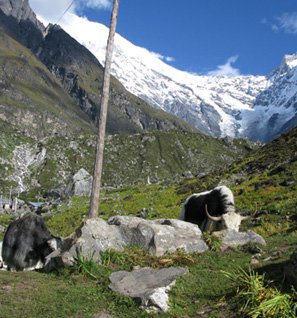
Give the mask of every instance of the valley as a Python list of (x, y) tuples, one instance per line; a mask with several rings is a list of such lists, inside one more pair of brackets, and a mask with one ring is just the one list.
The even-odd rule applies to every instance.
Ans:
[[(202, 233), (209, 250), (202, 254), (186, 253), (183, 249), (157, 257), (135, 246), (126, 246), (123, 251), (108, 249), (101, 254), (101, 262), (94, 262), (94, 255), (77, 257), (72, 265), (49, 273), (0, 271), (0, 317), (85, 317), (96, 318), (106, 314), (115, 317), (153, 317), (157, 315), (141, 309), (137, 301), (109, 290), (109, 278), (112, 272), (150, 266), (159, 269), (174, 266), (187, 267), (188, 273), (178, 280), (170, 292), (169, 312), (157, 314), (161, 317), (238, 318), (292, 318), (296, 316), (297, 288), (296, 256), (297, 236), (297, 130), (296, 126), (297, 76), (297, 54), (286, 55), (278, 68), (266, 76), (203, 76), (181, 72), (167, 65), (144, 49), (137, 47), (118, 35), (116, 45), (111, 85), (99, 212), (99, 217), (106, 221), (113, 216), (135, 216), (148, 220), (178, 218), (184, 201), (190, 194), (203, 192), (220, 185), (226, 185), (233, 191), (237, 212), (251, 217), (240, 228), (241, 232), (253, 231), (265, 238), (266, 246), (251, 244), (223, 249), (222, 242), (209, 232)], [(86, 37), (82, 39), (62, 25), (43, 26), (30, 7), (28, 0), (0, 1), (0, 195), (7, 198), (17, 196), (22, 202), (42, 202), (45, 207), (39, 210), (53, 235), (65, 237), (77, 229), (85, 219), (89, 209), (89, 186), (92, 178), (97, 127), (103, 72), (104, 37), (107, 29), (100, 25), (97, 46)], [(0, 215), (0, 241), (11, 221), (18, 217), (18, 213), (1, 210)], [(265, 305), (273, 303), (273, 311), (264, 312)], [(259, 286), (253, 295), (249, 286)]]

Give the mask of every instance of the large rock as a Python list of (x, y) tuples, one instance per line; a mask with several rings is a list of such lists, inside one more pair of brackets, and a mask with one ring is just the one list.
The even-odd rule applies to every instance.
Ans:
[(100, 218), (90, 219), (86, 220), (85, 224), (81, 228), (81, 235), (77, 241), (75, 245), (73, 245), (69, 251), (71, 255), (75, 256), (79, 253), (84, 256), (89, 258), (93, 257), (94, 260), (100, 260), (100, 252), (104, 251), (111, 248), (122, 251), (125, 244), (122, 238), (118, 228), (114, 226), (110, 226), (107, 222)]
[[(78, 230), (67, 240), (75, 243), (70, 247), (60, 252), (56, 251), (51, 254), (47, 262), (49, 270), (56, 266), (71, 265), (79, 254), (87, 258), (92, 258), (96, 261), (101, 261), (100, 253), (108, 249), (114, 249), (118, 251), (123, 251), (125, 246), (130, 245), (137, 246), (147, 251), (153, 255), (161, 256), (169, 252), (174, 252), (178, 249), (183, 249), (189, 253), (202, 253), (208, 250), (208, 246), (203, 240), (201, 231), (196, 225), (176, 219), (169, 219), (147, 220), (138, 217), (126, 216), (113, 216), (107, 222), (100, 218), (86, 220)], [(229, 247), (235, 247), (251, 243), (266, 244), (265, 240), (259, 235), (251, 231), (245, 232), (237, 232), (233, 230), (225, 230), (212, 233), (222, 241), (222, 248), (223, 250)]]
[(119, 216), (109, 218), (108, 223), (117, 227), (125, 244), (133, 245), (137, 245), (154, 255), (159, 256), (163, 255), (167, 252), (173, 252), (181, 248), (190, 253), (195, 252), (202, 253), (209, 249), (206, 244), (202, 239), (202, 234), (198, 226), (184, 221), (173, 219), (145, 220), (137, 217)]
[(143, 308), (149, 310), (164, 311), (165, 313), (169, 309), (168, 305), (169, 297), (167, 293), (174, 284), (178, 277), (187, 273), (187, 269), (180, 267), (172, 267), (160, 269), (153, 269), (148, 267), (135, 270), (131, 272), (121, 271), (112, 273), (110, 277), (111, 284), (109, 286), (112, 290), (139, 300)]
[(252, 231), (243, 232), (239, 232), (232, 230), (221, 230), (223, 231), (213, 232), (213, 235), (217, 236), (221, 241), (222, 243), (222, 250), (223, 250), (229, 247), (233, 247), (242, 246), (250, 243), (254, 243), (262, 245), (266, 245), (266, 242), (263, 237), (256, 233)]
[(68, 184), (66, 188), (65, 193), (67, 197), (76, 196), (90, 196), (92, 183), (92, 176), (83, 168), (81, 168), (78, 172), (74, 174), (72, 178)]
[(119, 216), (111, 217), (107, 222), (100, 218), (86, 220), (85, 224), (80, 228), (81, 234), (76, 243), (70, 250), (70, 254), (74, 257), (79, 253), (86, 257), (92, 257), (96, 260), (100, 260), (100, 252), (112, 248), (121, 252), (126, 245), (136, 245), (148, 251), (153, 255), (161, 256), (168, 252), (173, 252), (179, 249), (184, 249), (187, 253), (195, 252), (202, 253), (209, 249), (201, 237), (201, 232), (197, 226), (183, 221), (172, 219), (163, 219), (151, 221), (142, 219), (137, 217)]

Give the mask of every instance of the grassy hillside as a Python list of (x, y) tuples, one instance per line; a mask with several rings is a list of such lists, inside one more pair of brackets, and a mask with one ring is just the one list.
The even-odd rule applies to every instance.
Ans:
[[(103, 255), (104, 263), (98, 267), (94, 265), (90, 269), (97, 279), (90, 278), (86, 272), (80, 272), (75, 266), (72, 270), (49, 275), (37, 273), (0, 273), (0, 280), (3, 292), (0, 296), (3, 317), (10, 317), (21, 312), (23, 317), (37, 317), (41, 311), (49, 316), (70, 317), (90, 317), (104, 309), (113, 314), (114, 317), (151, 317), (155, 315), (142, 312), (133, 300), (111, 292), (108, 288), (108, 277), (113, 270), (130, 269), (137, 264), (144, 266), (162, 267), (170, 265), (188, 266), (189, 274), (178, 281), (170, 294), (170, 312), (166, 314), (159, 314), (160, 317), (243, 317), (279, 318), (295, 316), (292, 307), (297, 295), (290, 288), (290, 282), (284, 276), (283, 269), (297, 244), (297, 226), (296, 151), (297, 129), (281, 138), (255, 151), (243, 160), (233, 164), (226, 170), (209, 174), (205, 176), (177, 183), (163, 182), (157, 184), (128, 187), (119, 189), (106, 189), (102, 192), (99, 215), (105, 219), (116, 214), (145, 216), (150, 219), (165, 217), (177, 217), (180, 211), (182, 202), (190, 193), (205, 190), (220, 183), (228, 184), (234, 192), (236, 204), (239, 210), (252, 213), (252, 218), (242, 225), (242, 230), (250, 229), (262, 235), (267, 240), (267, 246), (263, 247), (248, 246), (244, 248), (232, 249), (222, 252), (217, 250), (217, 243), (208, 241), (213, 250), (201, 255), (186, 255), (181, 252), (161, 258), (154, 258), (137, 249), (130, 247), (123, 253), (108, 251)], [(59, 207), (51, 217), (47, 217), (47, 223), (55, 234), (66, 235), (79, 225), (83, 216), (88, 213), (89, 198), (73, 198), (70, 204)], [(279, 300), (279, 305), (271, 312), (252, 316), (252, 311), (261, 309), (267, 299)], [(244, 285), (239, 287), (243, 278), (238, 269), (248, 270), (251, 260), (258, 260), (252, 266), (255, 271), (244, 277)], [(243, 309), (243, 298), (254, 296), (258, 298), (253, 301), (249, 298), (247, 307)], [(253, 291), (248, 292), (246, 288), (250, 282), (254, 287)], [(23, 305), (28, 302), (34, 304), (29, 308)], [(231, 273), (231, 280), (223, 272)], [(287, 299), (288, 307), (281, 299)], [(241, 292), (240, 297), (236, 295), (236, 291)]]
[[(171, 183), (167, 181), (148, 186), (140, 186), (109, 190), (103, 195), (101, 207), (103, 217), (110, 217), (113, 213), (138, 215), (143, 209), (149, 208), (148, 218), (177, 217), (180, 211), (182, 202), (191, 193), (204, 191), (224, 183), (233, 190), (238, 211), (252, 214), (255, 220), (259, 215), (261, 219), (260, 225), (252, 220), (246, 223), (253, 228), (264, 225), (260, 232), (265, 234), (265, 227), (269, 225), (269, 220), (273, 220), (270, 231), (280, 235), (286, 234), (289, 227), (294, 233), (296, 226), (297, 216), (296, 212), (297, 200), (297, 158), (296, 154), (297, 144), (297, 128), (269, 144), (265, 145), (248, 155), (244, 159), (231, 164), (229, 168), (213, 171), (200, 177), (184, 180), (178, 183)], [(88, 201), (77, 197), (69, 210), (79, 209), (79, 219), (86, 212)], [(271, 234), (267, 228), (268, 235)]]
[(0, 101), (1, 105), (0, 114), (1, 119), (15, 127), (22, 132), (37, 139), (56, 134), (63, 135), (67, 135), (77, 133), (80, 131), (92, 131), (92, 128), (88, 121), (87, 117), (75, 104), (59, 82), (54, 78), (43, 64), (37, 60), (31, 52), (1, 31), (0, 34), (0, 57), (1, 61), (0, 66)]
[(297, 128), (295, 128), (288, 133), (256, 150), (240, 161), (232, 164), (229, 169), (220, 174), (211, 174), (199, 181), (195, 180), (189, 183), (180, 185), (179, 192), (199, 191), (203, 189), (211, 187), (219, 183), (224, 183), (230, 186), (238, 196), (238, 208), (245, 209), (258, 212), (263, 211), (278, 213), (278, 211), (291, 214), (295, 212), (297, 184), (297, 155), (296, 151), (297, 147)]
[[(173, 130), (165, 132), (154, 132), (130, 135), (109, 135), (106, 140), (104, 158), (103, 183), (108, 186), (117, 187), (134, 184), (146, 184), (149, 179), (152, 184), (161, 180), (166, 180), (171, 183), (187, 177), (204, 175), (219, 168), (227, 165), (248, 153), (255, 145), (243, 140), (214, 139), (198, 133)], [(8, 195), (11, 184), (14, 189), (16, 185), (9, 177), (16, 171), (22, 176), (22, 180), (27, 189), (27, 193), (21, 195), (29, 197), (42, 196), (51, 190), (63, 192), (70, 180), (72, 175), (82, 168), (92, 174), (93, 169), (95, 146), (95, 137), (91, 134), (80, 134), (74, 137), (52, 136), (38, 142), (21, 134), (10, 127), (7, 123), (3, 122), (0, 128), (0, 137), (3, 142), (0, 147), (0, 156), (5, 173), (0, 176), (1, 183), (0, 190)], [(43, 150), (45, 154), (43, 161), (38, 161), (38, 155)], [(16, 156), (16, 151), (21, 153)]]

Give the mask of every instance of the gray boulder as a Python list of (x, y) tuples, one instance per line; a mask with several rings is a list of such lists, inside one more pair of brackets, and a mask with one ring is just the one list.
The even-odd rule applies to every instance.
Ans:
[(73, 175), (65, 190), (66, 197), (79, 196), (90, 196), (91, 192), (92, 182), (92, 176), (83, 168), (81, 168), (78, 172)]
[(110, 226), (107, 222), (100, 218), (90, 219), (86, 220), (85, 224), (80, 228), (81, 234), (76, 243), (70, 248), (69, 253), (74, 257), (79, 253), (84, 256), (89, 258), (93, 257), (93, 260), (100, 261), (100, 252), (104, 251), (111, 248), (121, 251), (123, 250), (125, 244), (122, 238), (118, 228), (114, 226)]
[(113, 290), (127, 296), (134, 298), (140, 302), (143, 309), (151, 311), (162, 311), (166, 312), (169, 308), (168, 303), (169, 299), (168, 292), (173, 285), (174, 285), (177, 278), (187, 273), (187, 269), (180, 267), (172, 267), (160, 269), (153, 269), (147, 267), (131, 271), (133, 272), (121, 271), (112, 273), (110, 277), (110, 283), (109, 287)]
[(117, 227), (125, 244), (136, 245), (148, 251), (153, 255), (159, 256), (163, 255), (167, 252), (173, 252), (180, 248), (190, 253), (195, 252), (202, 253), (209, 249), (206, 244), (202, 239), (202, 234), (198, 226), (184, 221), (173, 219), (146, 220), (137, 217), (119, 216), (109, 218), (108, 223)]
[(195, 252), (202, 253), (209, 249), (206, 244), (202, 239), (201, 232), (197, 226), (183, 221), (172, 219), (163, 219), (151, 221), (136, 217), (120, 216), (116, 216), (109, 219), (108, 223), (100, 218), (86, 220), (85, 224), (80, 229), (81, 233), (75, 244), (70, 248), (69, 253), (64, 257), (69, 261), (69, 254), (74, 258), (79, 253), (86, 257), (93, 257), (95, 260), (100, 261), (100, 252), (104, 251), (111, 248), (120, 251), (122, 251), (126, 245), (136, 245), (148, 251), (153, 255), (160, 256), (168, 252), (173, 252), (179, 249), (184, 249), (187, 253)]
[(213, 235), (217, 236), (221, 241), (222, 243), (222, 250), (224, 250), (229, 247), (233, 247), (242, 246), (251, 243), (256, 243), (262, 245), (266, 245), (266, 242), (263, 237), (256, 233), (252, 231), (243, 232), (239, 232), (232, 230), (223, 230), (221, 231), (213, 232)]

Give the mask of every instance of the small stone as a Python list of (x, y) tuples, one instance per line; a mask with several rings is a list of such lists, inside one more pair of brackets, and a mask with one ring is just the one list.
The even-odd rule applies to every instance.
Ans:
[(110, 282), (109, 288), (124, 295), (140, 300), (141, 306), (144, 309), (148, 311), (168, 311), (169, 307), (168, 303), (169, 297), (167, 293), (174, 284), (177, 278), (187, 273), (187, 269), (180, 267), (172, 267), (160, 269), (155, 269), (147, 267), (131, 271), (133, 272), (121, 271), (112, 273), (110, 277)]

